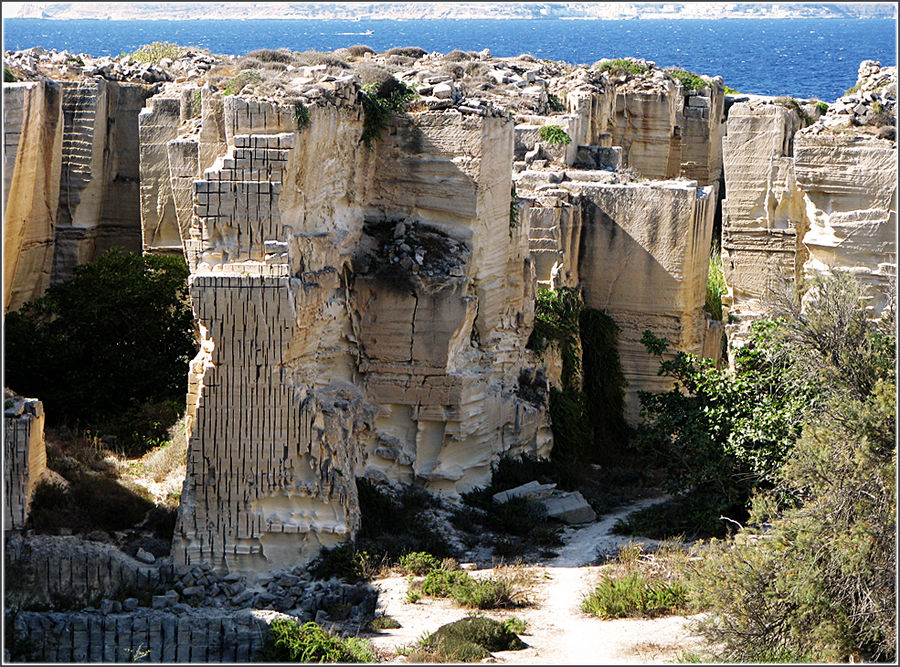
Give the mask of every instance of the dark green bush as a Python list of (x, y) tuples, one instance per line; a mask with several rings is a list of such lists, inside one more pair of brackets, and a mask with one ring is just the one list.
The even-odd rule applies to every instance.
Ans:
[(428, 635), (421, 640), (409, 658), (411, 662), (471, 662), (480, 661), (490, 657), (490, 651), (520, 650), (527, 647), (506, 624), (485, 617), (471, 616), (442, 626), (435, 632)]
[(802, 417), (812, 395), (809, 383), (793, 374), (783, 344), (776, 340), (779, 322), (761, 321), (753, 324), (750, 342), (735, 354), (735, 374), (715, 368), (714, 362), (680, 352), (662, 361), (667, 345), (665, 341), (645, 332), (642, 341), (649, 351), (661, 358), (659, 374), (672, 378), (675, 385), (671, 391), (654, 394), (641, 391), (640, 398), (645, 421), (637, 431), (632, 444), (668, 473), (668, 489), (684, 506), (698, 510), (691, 518), (700, 525), (712, 525), (722, 513), (740, 521), (746, 514), (745, 508), (753, 490), (773, 486), (779, 468), (800, 432)]
[(679, 68), (674, 68), (665, 71), (667, 75), (681, 83), (685, 92), (690, 92), (702, 89), (710, 85), (707, 81), (695, 73)]
[(275, 619), (269, 627), (260, 653), (256, 662), (343, 663), (356, 663), (368, 661), (372, 653), (371, 647), (366, 647), (357, 642), (350, 642), (337, 637), (312, 621), (301, 625), (294, 621), (286, 619)]
[(565, 103), (556, 95), (552, 93), (548, 93), (548, 105), (551, 112), (564, 112), (566, 109)]
[(196, 351), (191, 310), (187, 302), (187, 268), (182, 258), (134, 255), (113, 248), (94, 262), (76, 267), (72, 279), (50, 287), (44, 296), (6, 315), (6, 384), (21, 394), (38, 397), (44, 402), (48, 423), (80, 425), (116, 435), (123, 448), (141, 450), (149, 438), (164, 438), (168, 427), (176, 421), (183, 409), (187, 389), (188, 363)]
[(595, 63), (593, 67), (602, 72), (607, 72), (614, 76), (626, 74), (642, 74), (648, 71), (647, 67), (631, 60), (627, 59), (615, 59), (602, 63)]
[(619, 329), (614, 320), (603, 311), (585, 307), (579, 315), (579, 331), (582, 344), (582, 366), (586, 413), (592, 429), (592, 438), (586, 458), (592, 461), (608, 465), (621, 461), (622, 454), (631, 436), (631, 430), (624, 419), (624, 396), (625, 380), (618, 354), (617, 343)]
[(360, 95), (364, 113), (363, 131), (360, 137), (360, 142), (370, 150), (374, 150), (375, 145), (380, 138), (382, 131), (388, 127), (392, 114), (403, 109), (404, 105), (413, 99), (418, 95), (413, 90), (401, 82), (395, 80), (391, 77), (396, 83), (385, 93), (380, 92), (384, 86), (384, 82), (373, 82), (363, 88)]
[(516, 607), (521, 605), (519, 592), (513, 582), (505, 577), (479, 580), (471, 577), (463, 570), (434, 569), (427, 574), (418, 591), (423, 595), (434, 597), (451, 597), (459, 606), (481, 609), (488, 609)]
[(8, 67), (9, 66), (3, 65), (3, 79), (4, 83), (9, 83), (17, 81), (16, 77)]

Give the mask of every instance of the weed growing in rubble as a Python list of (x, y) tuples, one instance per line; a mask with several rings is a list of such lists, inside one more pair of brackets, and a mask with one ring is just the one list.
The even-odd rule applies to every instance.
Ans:
[(167, 58), (174, 61), (182, 56), (191, 49), (174, 43), (157, 41), (150, 44), (143, 45), (129, 55), (132, 59), (141, 62), (147, 62), (159, 65), (160, 61)]
[(262, 79), (260, 73), (255, 71), (248, 70), (240, 73), (229, 80), (223, 91), (223, 96), (228, 96), (238, 94), (247, 84), (254, 83), (259, 83)]
[(539, 129), (538, 134), (541, 140), (553, 145), (566, 145), (571, 143), (571, 138), (568, 134), (562, 127), (555, 125), (544, 125)]

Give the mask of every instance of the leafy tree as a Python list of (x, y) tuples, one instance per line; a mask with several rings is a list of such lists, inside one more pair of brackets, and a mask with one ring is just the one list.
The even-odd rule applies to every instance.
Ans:
[[(162, 436), (183, 409), (187, 387), (188, 363), (196, 351), (191, 310), (187, 301), (187, 268), (182, 258), (143, 256), (111, 248), (96, 261), (76, 267), (72, 279), (50, 287), (44, 296), (6, 315), (6, 385), (23, 394), (41, 398), (51, 423), (97, 428), (108, 427), (120, 437), (131, 440)], [(143, 431), (154, 422), (159, 434)]]
[(749, 523), (730, 543), (716, 544), (698, 566), (693, 587), (710, 613), (700, 630), (718, 649), (716, 660), (758, 662), (776, 655), (811, 661), (896, 661), (896, 428), (895, 325), (892, 307), (876, 320), (867, 310), (863, 286), (846, 275), (814, 280), (804, 310), (796, 299), (782, 299), (781, 312), (791, 315), (777, 332), (794, 377), (814, 390), (800, 436), (777, 471), (770, 489), (755, 496)]
[[(700, 533), (722, 534), (725, 528), (719, 517), (724, 514), (735, 520), (744, 520), (748, 500), (755, 488), (774, 486), (779, 468), (800, 433), (802, 416), (809, 404), (811, 390), (808, 383), (793, 373), (785, 345), (778, 341), (777, 333), (784, 323), (776, 321), (761, 321), (753, 325), (749, 343), (736, 353), (734, 372), (717, 369), (713, 361), (678, 351), (671, 359), (661, 360), (669, 345), (646, 330), (642, 339), (647, 350), (661, 358), (659, 374), (674, 379), (674, 389), (661, 393), (640, 392), (644, 421), (633, 441), (633, 447), (650, 456), (650, 461), (667, 470), (669, 490), (686, 511), (682, 515), (688, 524), (695, 523)], [(671, 524), (668, 528), (676, 534), (688, 526)]]

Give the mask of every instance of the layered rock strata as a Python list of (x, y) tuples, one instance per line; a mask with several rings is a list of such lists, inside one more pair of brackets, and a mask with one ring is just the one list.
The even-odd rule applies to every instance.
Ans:
[(4, 310), (17, 307), (41, 295), (49, 285), (53, 264), (56, 218), (59, 199), (63, 131), (61, 86), (56, 82), (34, 82), (11, 83), (3, 86), (4, 177), (3, 222)]

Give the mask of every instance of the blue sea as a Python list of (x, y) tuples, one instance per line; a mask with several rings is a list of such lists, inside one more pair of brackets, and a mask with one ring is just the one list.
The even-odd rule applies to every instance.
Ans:
[(537, 57), (588, 65), (602, 58), (633, 56), (655, 61), (659, 66), (679, 66), (698, 73), (723, 76), (726, 84), (742, 92), (800, 97), (816, 97), (831, 102), (855, 83), (859, 63), (866, 59), (878, 60), (884, 65), (896, 65), (897, 43), (897, 21), (888, 19), (790, 19), (636, 20), (605, 21), (585, 20), (382, 20), (360, 21), (336, 20), (245, 20), (135, 21), (12, 19), (3, 20), (3, 49), (17, 50), (34, 46), (102, 55), (117, 55), (156, 40), (208, 48), (215, 53), (242, 54), (257, 48), (277, 48), (329, 50), (363, 43), (379, 51), (398, 46), (418, 46), (429, 51), (474, 50), (489, 48), (495, 57), (513, 56), (527, 52)]

